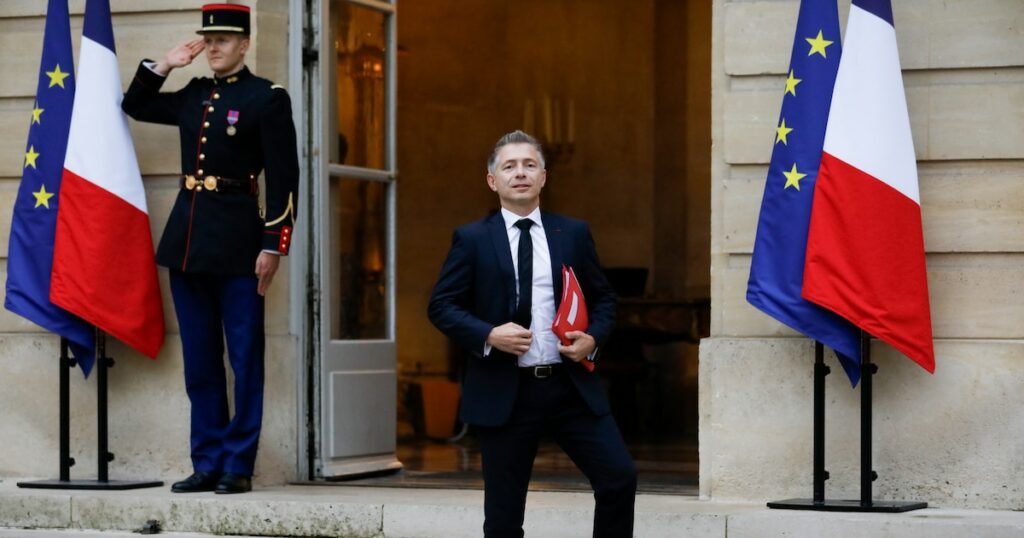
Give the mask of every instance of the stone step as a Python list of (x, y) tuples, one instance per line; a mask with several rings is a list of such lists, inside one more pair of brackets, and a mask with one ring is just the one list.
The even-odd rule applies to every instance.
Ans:
[[(408, 538), (453, 538), (481, 536), (483, 518), (482, 491), (298, 485), (263, 488), (244, 495), (172, 494), (165, 488), (122, 491), (78, 491), (23, 489), (6, 480), (0, 483), (0, 527), (6, 527), (0, 537), (19, 536), (10, 528), (130, 531), (140, 528), (149, 520), (159, 520), (164, 532), (273, 536)], [(661, 495), (641, 495), (637, 497), (635, 535), (643, 538), (676, 537), (700, 538), (823, 537), (959, 538), (966, 537), (1007, 538), (1024, 536), (1024, 512), (932, 508), (900, 514), (874, 514), (770, 510), (762, 503), (735, 503), (699, 500), (692, 497)], [(530, 492), (524, 530), (529, 537), (587, 537), (592, 533), (593, 497), (587, 493)]]
[[(138, 538), (142, 536), (137, 533), (125, 531), (83, 531), (76, 529), (0, 529), (0, 538)], [(220, 534), (192, 533), (162, 533), (156, 536), (162, 538), (222, 538)], [(256, 536), (231, 536), (231, 538), (263, 538)]]

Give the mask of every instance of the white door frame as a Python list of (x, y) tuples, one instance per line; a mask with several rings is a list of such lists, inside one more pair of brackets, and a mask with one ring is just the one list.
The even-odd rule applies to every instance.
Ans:
[[(296, 124), (302, 144), (302, 177), (300, 187), (306, 211), (300, 206), (298, 226), (303, 230), (293, 238), (290, 285), (290, 329), (298, 335), (297, 354), (301, 361), (297, 377), (298, 412), (297, 467), (299, 480), (320, 479), (402, 468), (394, 453), (395, 397), (379, 397), (371, 403), (374, 393), (358, 396), (362, 382), (349, 382), (347, 391), (332, 390), (337, 379), (367, 379), (393, 391), (397, 390), (397, 372), (395, 356), (395, 291), (396, 131), (397, 49), (395, 0), (340, 0), (385, 14), (384, 109), (384, 169), (372, 169), (329, 162), (329, 151), (321, 151), (331, 123), (329, 77), (336, 66), (322, 53), (322, 36), (328, 35), (331, 0), (291, 0), (289, 16), (289, 81), (292, 88), (302, 88), (292, 95)], [(386, 187), (385, 337), (381, 340), (331, 340), (329, 334), (331, 307), (323, 303), (330, 290), (324, 275), (331, 275), (330, 258), (323, 253), (330, 229), (330, 177), (383, 183)], [(349, 457), (336, 456), (346, 450), (357, 450), (362, 436), (329, 435), (333, 428), (362, 429), (369, 413), (377, 423), (390, 421), (392, 434), (378, 428), (370, 434), (390, 436), (391, 447), (379, 453)], [(360, 406), (362, 416), (347, 415), (341, 411)], [(326, 50), (333, 52), (333, 41)], [(339, 397), (348, 402), (336, 402)]]

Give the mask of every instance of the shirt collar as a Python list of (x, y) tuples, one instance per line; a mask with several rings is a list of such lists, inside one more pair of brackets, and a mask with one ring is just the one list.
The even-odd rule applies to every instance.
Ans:
[(543, 227), (541, 219), (541, 213), (539, 207), (535, 208), (531, 213), (524, 217), (516, 214), (502, 207), (500, 211), (502, 217), (506, 225), (507, 230), (511, 229), (518, 221), (524, 218), (532, 220), (535, 225)]

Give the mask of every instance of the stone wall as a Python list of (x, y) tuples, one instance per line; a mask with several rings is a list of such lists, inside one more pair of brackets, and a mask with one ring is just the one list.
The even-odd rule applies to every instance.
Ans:
[[(180, 342), (165, 270), (159, 270), (167, 332), (165, 345), (155, 362), (113, 341), (108, 352), (117, 362), (109, 374), (110, 449), (117, 457), (110, 467), (111, 479), (146, 478), (174, 479), (189, 473), (189, 404), (184, 391)], [(6, 441), (0, 456), (0, 476), (56, 477), (58, 469), (58, 338), (6, 310), (0, 310), (0, 407), (0, 438)], [(46, 3), (38, 0), (8, 0), (0, 3), (0, 112), (0, 194), (0, 279), (6, 280), (7, 241), (13, 204), (20, 179), (26, 134), (36, 88)], [(294, 478), (296, 466), (296, 379), (298, 365), (294, 335), (289, 334), (287, 263), (283, 265), (267, 298), (267, 349), (264, 429), (256, 471), (259, 483), (280, 483)], [(123, 86), (127, 87), (141, 57), (158, 58), (172, 45), (192, 38), (199, 23), (201, 0), (112, 0), (113, 22)], [(176, 128), (130, 122), (147, 196), (154, 242), (158, 240), (177, 190), (179, 169), (178, 137)], [(253, 28), (258, 39), (246, 60), (258, 73), (286, 84), (287, 0), (259, 0)], [(72, 410), (71, 451), (78, 463), (72, 470), (72, 477), (95, 478), (96, 383), (74, 371), (71, 380)], [(169, 91), (183, 86), (191, 77), (210, 73), (201, 55), (191, 67), (173, 72), (165, 86)], [(71, 0), (72, 34), (77, 63), (84, 0)]]
[[(1014, 509), (1024, 506), (1024, 311), (1021, 288), (1024, 275), (1024, 60), (1024, 13), (1018, 0), (981, 0), (974, 2), (908, 0), (894, 3), (894, 14), (919, 171), (937, 370), (933, 377), (879, 341), (871, 347), (881, 370), (876, 377), (874, 454), (877, 498), (924, 500), (939, 506)], [(701, 494), (716, 499), (770, 499), (811, 495), (811, 394), (812, 344), (745, 303), (745, 290), (756, 223), (798, 9), (798, 1), (714, 1), (712, 85), (712, 336), (701, 345), (700, 412)], [(826, 484), (829, 498), (859, 497), (859, 400), (829, 353), (834, 373), (828, 379), (827, 467), (833, 476)], [(850, 2), (839, 2), (843, 26)]]

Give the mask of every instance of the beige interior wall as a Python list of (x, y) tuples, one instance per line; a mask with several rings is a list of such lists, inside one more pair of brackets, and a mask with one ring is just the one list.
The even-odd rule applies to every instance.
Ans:
[[(108, 349), (117, 364), (109, 373), (110, 449), (117, 457), (110, 467), (110, 478), (177, 479), (190, 472), (188, 431), (189, 404), (184, 391), (180, 342), (164, 269), (159, 270), (167, 332), (165, 344), (157, 360), (151, 361), (115, 341)], [(5, 310), (0, 310), (0, 367), (5, 373), (0, 379), (0, 439), (13, 440), (0, 455), (0, 476), (55, 476), (57, 472), (58, 415), (57, 368), (58, 338)], [(38, 72), (46, 3), (35, 0), (7, 0), (0, 3), (0, 105), (0, 177), (0, 279), (6, 280), (7, 239), (13, 204), (20, 179), (22, 158)], [(289, 334), (287, 268), (277, 278), (267, 297), (267, 349), (264, 429), (256, 470), (258, 483), (281, 483), (294, 477), (296, 456), (295, 336)], [(199, 23), (201, 0), (112, 0), (113, 22), (123, 87), (127, 87), (141, 57), (157, 58), (173, 44), (192, 38)], [(145, 187), (154, 241), (158, 241), (178, 187), (179, 162), (178, 135), (175, 128), (130, 122)], [(257, 39), (248, 59), (258, 73), (279, 80), (286, 79), (286, 0), (260, 0), (254, 27)], [(95, 376), (85, 380), (77, 371), (72, 373), (71, 447), (79, 465), (72, 469), (72, 477), (94, 478), (96, 409), (95, 402)], [(189, 67), (172, 73), (164, 88), (170, 90), (182, 87), (191, 77), (209, 74), (203, 57)], [(72, 34), (76, 57), (81, 33), (84, 0), (71, 0)]]
[[(654, 193), (652, 204), (654, 219), (654, 264), (652, 273), (653, 295), (660, 297), (688, 300), (705, 299), (710, 296), (710, 151), (711, 141), (710, 118), (711, 7), (709, 3), (658, 0), (655, 7), (655, 78)], [(645, 347), (645, 357), (658, 376), (657, 397), (661, 410), (657, 418), (663, 435), (670, 432), (694, 435), (697, 430), (698, 346), (689, 343), (675, 342)]]
[[(1024, 341), (1024, 302), (1020, 301), (1024, 246), (1024, 57), (1011, 51), (1024, 51), (1024, 11), (1017, 0), (942, 1), (910, 0), (894, 3), (895, 23), (919, 171), (937, 369), (933, 377), (876, 341), (872, 351), (880, 366), (875, 388), (875, 462), (877, 498), (925, 500), (940, 506), (1019, 508), (1024, 502), (1024, 457), (1019, 440), (1024, 434)], [(712, 84), (712, 337), (701, 344), (701, 492), (709, 497), (759, 499), (810, 496), (811, 345), (807, 341), (747, 304), (744, 298), (755, 228), (798, 9), (797, 1), (714, 1)], [(857, 497), (858, 397), (833, 361), (833, 374), (828, 379), (827, 467), (833, 472), (827, 485), (830, 498)], [(839, 2), (844, 25), (849, 2)]]
[(596, 2), (536, 0), (473, 3), (441, 0), (402, 3), (399, 18), (399, 101), (398, 158), (400, 170), (398, 204), (398, 355), (403, 371), (447, 372), (448, 343), (426, 318), (426, 306), (455, 227), (484, 216), (498, 207), (496, 196), (487, 187), (485, 161), (499, 135), (522, 126), (525, 100), (550, 97), (575, 100), (577, 139), (571, 161), (550, 167), (541, 207), (590, 221), (604, 265), (653, 267), (654, 259), (654, 47), (654, 2)]
[(710, 285), (710, 175), (711, 123), (710, 97), (711, 41), (710, 37), (711, 3), (660, 0), (656, 2), (655, 51), (655, 181), (654, 292), (660, 296), (694, 298), (708, 298)]

